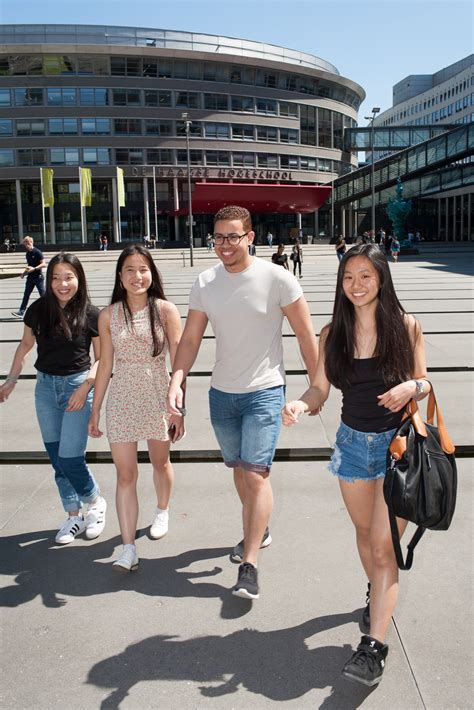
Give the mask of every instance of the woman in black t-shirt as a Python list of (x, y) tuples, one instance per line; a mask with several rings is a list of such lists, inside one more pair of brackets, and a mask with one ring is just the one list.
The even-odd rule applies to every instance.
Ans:
[[(107, 505), (85, 460), (85, 452), (88, 435), (88, 424), (92, 402), (92, 392), (100, 351), (97, 322), (99, 310), (90, 303), (83, 266), (75, 255), (62, 252), (51, 259), (46, 272), (46, 294), (31, 305), (25, 313), (23, 338), (15, 353), (9, 374), (0, 389), (0, 402), (4, 402), (13, 391), (23, 368), (25, 359), (36, 343), (37, 347), (35, 402), (37, 415), (44, 444), (55, 472), (55, 479), (63, 506), (69, 516), (55, 537), (57, 544), (67, 544), (84, 531), (88, 539), (96, 538), (104, 529)], [(91, 368), (90, 349), (92, 343), (95, 361)], [(82, 504), (87, 504), (87, 517), (82, 516)]]
[(288, 260), (288, 256), (284, 253), (285, 247), (283, 244), (278, 244), (277, 252), (272, 255), (272, 263), (279, 265), (288, 270), (289, 270)]
[[(427, 379), (423, 334), (415, 318), (405, 312), (396, 295), (387, 260), (377, 245), (363, 244), (354, 247), (344, 255), (339, 266), (332, 322), (323, 328), (321, 335), (320, 356), (315, 377), (310, 387), (299, 400), (288, 403), (283, 410), (283, 423), (288, 426), (296, 423), (299, 415), (305, 411), (317, 411), (327, 399), (331, 384), (343, 392), (341, 420), (329, 469), (338, 479), (344, 502), (355, 528), (360, 559), (369, 581), (366, 609), (362, 621), (369, 634), (363, 636), (356, 652), (343, 668), (343, 675), (367, 686), (373, 686), (381, 680), (388, 648), (384, 640), (396, 604), (398, 593), (398, 567), (393, 548), (388, 512), (383, 493), (387, 448), (402, 418), (404, 406), (412, 399), (421, 399), (430, 392), (431, 386)], [(398, 519), (400, 536), (405, 529), (407, 521)]]

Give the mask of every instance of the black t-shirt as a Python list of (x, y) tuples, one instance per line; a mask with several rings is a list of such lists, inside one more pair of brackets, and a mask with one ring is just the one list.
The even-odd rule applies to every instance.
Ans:
[(24, 323), (33, 330), (37, 344), (37, 359), (34, 366), (40, 372), (51, 375), (64, 376), (75, 374), (89, 370), (91, 365), (90, 350), (92, 337), (98, 337), (98, 321), (99, 309), (91, 304), (87, 310), (87, 328), (78, 336), (69, 341), (62, 332), (57, 332), (45, 334), (41, 334), (41, 316), (45, 299), (41, 298), (33, 302), (24, 315)]
[(283, 267), (288, 263), (288, 258), (287, 254), (280, 254), (276, 253), (272, 255), (272, 262)]
[[(37, 248), (33, 247), (32, 249), (26, 252), (26, 259), (28, 266), (33, 267), (37, 267), (44, 259), (43, 253)], [(27, 274), (27, 278), (37, 278), (42, 275), (42, 269)]]

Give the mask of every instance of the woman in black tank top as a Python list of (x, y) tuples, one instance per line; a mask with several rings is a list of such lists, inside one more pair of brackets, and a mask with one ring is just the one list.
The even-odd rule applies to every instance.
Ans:
[[(377, 684), (381, 679), (388, 650), (384, 640), (398, 597), (398, 568), (393, 549), (387, 508), (383, 495), (383, 480), (387, 447), (402, 417), (404, 408), (411, 398), (422, 399), (432, 389), (426, 379), (426, 364), (422, 331), (414, 317), (406, 313), (397, 298), (386, 257), (375, 244), (361, 244), (346, 252), (339, 266), (332, 321), (321, 331), (319, 361), (314, 381), (300, 399), (286, 404), (282, 413), (284, 425), (290, 426), (296, 423), (301, 413), (317, 411), (327, 399), (331, 384), (342, 391), (343, 401), (340, 424), (329, 469), (338, 477), (344, 502), (355, 528), (360, 560), (369, 580), (366, 609), (362, 618), (369, 634), (363, 636), (356, 652), (343, 668), (343, 675), (369, 686)], [(399, 518), (398, 525), (402, 535), (407, 523)]]

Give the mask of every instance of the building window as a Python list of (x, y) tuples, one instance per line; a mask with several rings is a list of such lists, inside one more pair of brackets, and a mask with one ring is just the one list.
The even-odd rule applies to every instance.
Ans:
[[(189, 127), (189, 135), (192, 137), (202, 137), (202, 125), (200, 121), (192, 121)], [(184, 121), (176, 121), (176, 132), (177, 136), (186, 136), (186, 127)]]
[(140, 119), (114, 119), (114, 131), (116, 135), (140, 135), (142, 131), (141, 130), (141, 123)]
[(228, 124), (220, 123), (204, 123), (205, 133), (205, 138), (228, 139), (230, 134), (230, 128)]
[(24, 121), (18, 120), (16, 123), (16, 130), (17, 136), (24, 136), (45, 135), (45, 122), (41, 120)]
[(256, 86), (263, 86), (271, 88), (276, 88), (278, 85), (278, 73), (262, 69), (258, 69), (256, 75)]
[(278, 156), (273, 154), (258, 154), (257, 157), (258, 163), (258, 167), (265, 168), (278, 168)]
[(233, 153), (232, 152), (233, 167), (244, 167), (246, 168), (255, 167), (255, 153), (250, 153), (237, 152)]
[(257, 126), (257, 140), (267, 142), (277, 142), (278, 138), (278, 132), (276, 127)]
[(157, 78), (158, 73), (158, 60), (153, 58), (143, 57), (143, 77)]
[(48, 106), (75, 106), (77, 103), (76, 89), (72, 88), (47, 88), (47, 102)]
[(110, 148), (83, 148), (83, 161), (85, 165), (108, 165), (111, 163)]
[(228, 111), (228, 96), (224, 94), (214, 94), (204, 93), (204, 108), (210, 110), (219, 110)]
[(149, 165), (174, 165), (173, 156), (173, 151), (169, 149), (147, 149), (147, 161)]
[(14, 166), (14, 151), (9, 149), (0, 149), (0, 168)]
[(81, 129), (83, 135), (89, 135), (93, 134), (98, 135), (107, 135), (111, 133), (111, 123), (110, 119), (104, 118), (85, 118), (81, 120)]
[(315, 171), (316, 169), (316, 158), (308, 157), (300, 157), (300, 169), (303, 170), (311, 170)]
[(255, 130), (253, 125), (245, 124), (232, 124), (232, 139), (236, 140), (240, 140), (251, 141), (255, 140)]
[(285, 143), (290, 143), (294, 144), (298, 143), (298, 131), (295, 129), (290, 129), (280, 128), (280, 142)]
[(161, 120), (157, 119), (146, 119), (145, 122), (145, 131), (146, 135), (165, 136), (172, 136), (172, 121)]
[(43, 89), (23, 88), (15, 89), (15, 105), (20, 106), (43, 105)]
[[(4, 107), (11, 106), (11, 94), (10, 89), (0, 89), (0, 107)], [(22, 105), (24, 104), (19, 104)]]
[(12, 120), (8, 119), (0, 119), (0, 137), (9, 136), (11, 136), (13, 132), (13, 124)]
[(257, 113), (263, 114), (267, 114), (276, 115), (277, 111), (277, 101), (270, 99), (257, 98), (256, 103), (256, 109)]
[(317, 111), (316, 107), (305, 105), (300, 105), (300, 140), (303, 145), (310, 145), (317, 146)]
[(200, 107), (199, 103), (199, 94), (196, 92), (187, 92), (184, 91), (180, 92), (176, 92), (176, 102), (175, 104), (177, 108), (185, 108), (196, 109)]
[(318, 135), (319, 139), (318, 144), (323, 147), (331, 148), (332, 146), (331, 114), (331, 110), (318, 108)]
[(105, 106), (110, 104), (110, 98), (111, 96), (108, 89), (104, 88), (82, 88), (79, 90), (80, 102), (81, 106)]
[(77, 119), (61, 119), (49, 119), (48, 123), (49, 131), (49, 135), (62, 135), (66, 134), (73, 135), (78, 133), (78, 128)]
[(116, 150), (116, 160), (117, 164), (125, 164), (138, 165), (143, 164), (143, 149), (132, 148), (128, 149), (118, 148)]
[(24, 166), (43, 166), (47, 164), (47, 151), (44, 149), (21, 149), (17, 151), (18, 153), (18, 165), (23, 167)]
[(298, 116), (298, 105), (293, 103), (279, 101), (279, 113), (281, 116), (296, 117)]
[(299, 165), (299, 161), (298, 156), (286, 155), (280, 155), (280, 164), (281, 168), (294, 169), (298, 169)]
[(141, 102), (140, 99), (140, 90), (124, 89), (113, 89), (112, 92), (113, 98), (113, 102), (114, 106), (139, 106)]
[(223, 151), (206, 151), (206, 165), (211, 166), (230, 166), (230, 153)]
[(111, 75), (114, 76), (142, 76), (142, 66), (140, 58), (130, 57), (110, 57)]
[(254, 101), (253, 97), (243, 96), (231, 96), (231, 111), (249, 112), (254, 113)]
[(50, 161), (51, 165), (79, 165), (79, 150), (75, 148), (50, 148)]
[(171, 107), (172, 103), (171, 98), (171, 91), (165, 91), (145, 90), (145, 106), (162, 107)]
[[(202, 150), (196, 150), (192, 149), (189, 151), (190, 155), (190, 165), (202, 165)], [(187, 165), (187, 150), (183, 149), (178, 149), (176, 152), (178, 165)]]

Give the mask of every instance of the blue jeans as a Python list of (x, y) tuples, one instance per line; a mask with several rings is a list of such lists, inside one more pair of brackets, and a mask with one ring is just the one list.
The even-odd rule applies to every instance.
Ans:
[(353, 482), (357, 480), (371, 481), (385, 476), (387, 451), (389, 445), (396, 430), (394, 429), (379, 433), (373, 432), (362, 432), (355, 430), (341, 422), (336, 435), (336, 440), (332, 457), (328, 469), (339, 478), (345, 481)]
[(44, 277), (42, 274), (33, 278), (26, 277), (26, 281), (24, 293), (22, 301), (19, 310), (20, 313), (24, 313), (26, 310), (30, 296), (34, 289), (36, 287), (41, 297), (45, 294), (45, 286)]
[(99, 494), (98, 486), (85, 460), (85, 452), (88, 436), (88, 423), (91, 412), (93, 392), (89, 392), (84, 406), (81, 410), (73, 412), (65, 412), (71, 394), (83, 383), (87, 376), (88, 371), (68, 376), (59, 376), (49, 375), (38, 371), (35, 392), (36, 412), (44, 444), (55, 472), (55, 479), (64, 509), (68, 512), (79, 510), (83, 503), (89, 503), (95, 500)]
[(226, 466), (234, 468), (238, 467), (263, 474), (269, 471), (272, 463), (281, 426), (281, 410), (284, 405), (285, 393), (284, 385), (245, 393), (226, 393), (211, 387), (209, 395), (211, 422)]

